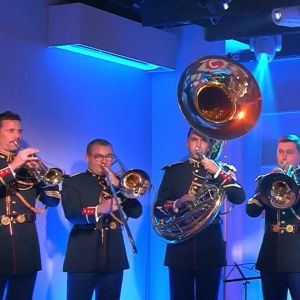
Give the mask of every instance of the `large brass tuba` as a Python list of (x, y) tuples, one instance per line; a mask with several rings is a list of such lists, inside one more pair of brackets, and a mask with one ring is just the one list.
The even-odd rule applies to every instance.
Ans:
[[(216, 160), (220, 154), (225, 142), (245, 135), (254, 127), (260, 116), (262, 103), (260, 89), (253, 75), (241, 64), (226, 56), (205, 56), (198, 59), (189, 65), (182, 74), (178, 86), (178, 103), (182, 114), (191, 127), (201, 134), (213, 139), (212, 151), (208, 154), (209, 158)], [(178, 243), (187, 240), (199, 232), (211, 223), (219, 213), (226, 196), (225, 190), (221, 187), (210, 183), (207, 179), (195, 195), (193, 202), (172, 216), (167, 216), (161, 219), (156, 218), (152, 210), (152, 224), (156, 233), (169, 243)]]
[(280, 172), (272, 173), (266, 175), (262, 177), (258, 187), (258, 191), (261, 199), (263, 203), (272, 208), (283, 210), (289, 209), (296, 205), (299, 199), (299, 193), (298, 180), (292, 165), (290, 165), (286, 171), (279, 169)]

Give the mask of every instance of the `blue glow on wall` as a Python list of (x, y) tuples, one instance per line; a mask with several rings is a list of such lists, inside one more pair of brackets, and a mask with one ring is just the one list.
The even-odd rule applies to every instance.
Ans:
[(102, 50), (86, 46), (86, 45), (75, 44), (73, 45), (66, 45), (52, 47), (54, 48), (60, 49), (81, 54), (84, 55), (93, 57), (99, 59), (104, 60), (131, 67), (147, 71), (152, 71), (160, 68), (160, 66), (140, 61), (127, 57), (112, 53)]
[(249, 45), (235, 40), (230, 39), (232, 40), (226, 40), (225, 43), (225, 52), (228, 53), (236, 53), (241, 51), (250, 49)]

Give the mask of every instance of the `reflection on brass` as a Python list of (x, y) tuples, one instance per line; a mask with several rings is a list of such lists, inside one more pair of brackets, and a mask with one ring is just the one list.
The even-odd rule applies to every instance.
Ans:
[(286, 231), (290, 233), (294, 231), (294, 226), (292, 225), (287, 225), (286, 227)]
[(271, 227), (272, 231), (277, 232), (279, 232), (280, 228), (280, 225), (277, 224), (273, 225), (275, 224), (271, 225)]
[(1, 224), (5, 226), (9, 225), (11, 221), (11, 219), (7, 216), (2, 216), (1, 219)]
[(18, 223), (24, 223), (25, 221), (25, 215), (21, 214), (23, 215), (16, 216), (18, 217), (16, 219)]
[(116, 229), (117, 226), (115, 222), (111, 222), (110, 225), (110, 229), (112, 229), (112, 230)]

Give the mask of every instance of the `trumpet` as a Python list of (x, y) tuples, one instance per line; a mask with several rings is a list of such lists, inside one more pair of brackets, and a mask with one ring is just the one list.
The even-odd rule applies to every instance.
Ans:
[[(29, 160), (30, 168), (30, 172), (34, 177), (37, 181), (37, 182), (42, 184), (44, 188), (45, 187), (53, 187), (59, 184), (63, 181), (64, 176), (64, 172), (59, 168), (56, 167), (52, 168), (48, 168), (42, 163), (41, 159), (37, 157), (39, 159), (34, 163), (30, 161)], [(23, 149), (19, 146), (19, 142), (15, 140), (14, 143), (19, 151)]]

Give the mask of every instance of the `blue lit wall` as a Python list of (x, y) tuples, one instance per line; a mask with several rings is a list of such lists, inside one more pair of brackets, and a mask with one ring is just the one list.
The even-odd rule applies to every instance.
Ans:
[[(0, 73), (0, 91), (1, 111), (12, 110), (20, 113), (23, 119), (24, 135), (25, 142), (40, 149), (41, 158), (62, 168), (68, 173), (72, 173), (86, 170), (84, 156), (87, 143), (94, 138), (108, 138), (113, 144), (116, 152), (128, 168), (134, 167), (141, 168), (151, 174), (151, 100), (150, 77), (143, 71), (67, 52), (62, 50), (46, 49), (47, 31), (47, 0), (26, 1), (18, 0), (16, 1), (0, 1), (0, 34), (1, 38), (0, 57), (1, 62)], [(64, 218), (61, 206), (56, 209), (49, 209), (44, 215), (38, 216), (37, 224), (42, 255), (43, 271), (39, 272), (34, 296), (34, 300), (66, 300), (66, 274), (62, 272), (62, 267), (70, 225)], [(131, 269), (125, 272), (122, 294), (122, 300), (144, 300), (149, 269), (147, 264), (148, 250), (148, 233), (150, 229), (148, 207), (148, 196), (140, 199), (144, 207), (143, 217), (137, 220), (130, 220), (129, 224), (139, 251), (138, 255), (134, 255), (124, 233)]]
[[(86, 144), (92, 139), (99, 137), (108, 138), (114, 145), (117, 153), (128, 167), (144, 168), (152, 177), (154, 189), (150, 195), (141, 198), (144, 208), (144, 216), (138, 220), (130, 220), (130, 226), (139, 251), (138, 255), (134, 255), (124, 233), (131, 269), (125, 272), (122, 294), (122, 300), (166, 300), (169, 296), (167, 268), (163, 266), (165, 245), (153, 232), (150, 225), (151, 206), (163, 174), (161, 166), (180, 160), (186, 155), (185, 142), (188, 125), (182, 117), (177, 104), (177, 85), (183, 69), (195, 59), (203, 55), (225, 53), (224, 42), (210, 43), (203, 42), (203, 30), (196, 26), (187, 26), (172, 30), (179, 36), (180, 44), (178, 49), (177, 72), (148, 74), (139, 70), (54, 49), (46, 50), (47, 30), (47, 0), (35, 0), (29, 1), (18, 0), (0, 2), (0, 34), (2, 41), (0, 49), (1, 66), (0, 71), (1, 111), (10, 109), (22, 114), (25, 142), (40, 149), (42, 158), (72, 173), (85, 170), (84, 155)], [(263, 96), (263, 113), (254, 130), (244, 137), (228, 143), (221, 159), (236, 166), (238, 179), (246, 189), (247, 197), (251, 197), (255, 187), (254, 179), (260, 174), (268, 171), (276, 162), (276, 141), (281, 135), (289, 133), (300, 134), (297, 124), (300, 108), (297, 91), (300, 83), (300, 61), (273, 62), (268, 65), (253, 63), (246, 65), (254, 74), (262, 90)], [(42, 253), (43, 271), (39, 272), (34, 300), (64, 300), (66, 292), (66, 276), (61, 270), (70, 226), (64, 218), (61, 206), (39, 217), (37, 222)], [(224, 235), (227, 241), (227, 257), (229, 263), (255, 263), (263, 231), (263, 218), (251, 219), (245, 215), (245, 204), (234, 208), (227, 218)], [(239, 282), (226, 285), (226, 299), (237, 300), (244, 296), (243, 285)], [(253, 281), (248, 288), (248, 298), (262, 299), (259, 281)], [(222, 288), (219, 300), (223, 299)], [(246, 272), (248, 276), (254, 275)]]

